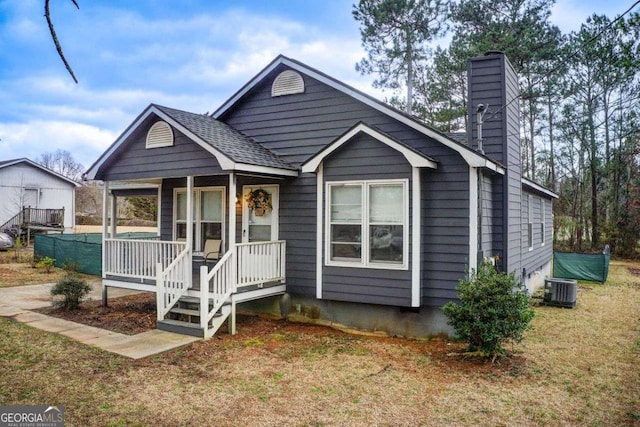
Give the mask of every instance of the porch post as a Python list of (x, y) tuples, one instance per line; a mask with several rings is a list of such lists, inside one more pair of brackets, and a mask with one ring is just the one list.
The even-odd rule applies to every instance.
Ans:
[(108, 199), (109, 183), (104, 180), (103, 191), (102, 223), (102, 279), (103, 277), (102, 286), (102, 305), (106, 307), (108, 298), (107, 291), (104, 281), (106, 277), (105, 271), (106, 265), (106, 240), (108, 228)]
[(229, 229), (229, 233), (228, 251), (235, 247), (236, 241), (236, 194), (237, 190), (236, 181), (236, 175), (232, 172), (229, 176)]
[(194, 207), (193, 198), (193, 176), (187, 176), (187, 218), (186, 241), (186, 247), (191, 249), (193, 246), (193, 211)]
[(117, 198), (116, 196), (112, 194), (110, 198), (111, 202), (111, 222), (110, 227), (111, 225), (110, 237), (112, 238), (116, 238), (117, 232)]
[[(231, 270), (230, 275), (233, 281), (232, 285), (234, 293), (237, 285), (237, 273), (236, 269), (237, 265), (236, 240), (236, 196), (237, 189), (236, 174), (232, 171), (229, 175), (229, 229), (229, 242), (227, 250), (232, 251), (232, 255), (233, 262), (231, 262)], [(235, 318), (235, 313), (232, 313), (232, 317)]]
[[(187, 214), (188, 218), (187, 222), (186, 239), (186, 248), (188, 248), (188, 261), (189, 269), (192, 269), (192, 256), (194, 237), (193, 229), (194, 223), (193, 219), (194, 207), (193, 192), (194, 180), (194, 176), (187, 176)], [(192, 287), (193, 275), (190, 271), (186, 276), (187, 285), (188, 289)]]
[(162, 198), (162, 182), (158, 185), (157, 198), (157, 217), (156, 221), (157, 225), (157, 230), (158, 240), (162, 239), (161, 238), (161, 230)]

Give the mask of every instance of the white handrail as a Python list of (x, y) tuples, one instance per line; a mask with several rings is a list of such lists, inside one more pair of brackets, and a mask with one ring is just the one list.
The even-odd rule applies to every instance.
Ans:
[(105, 262), (103, 268), (103, 277), (110, 275), (140, 279), (155, 280), (157, 275), (156, 266), (159, 263), (162, 267), (161, 271), (165, 270), (169, 265), (186, 247), (186, 242), (133, 239), (105, 239), (105, 245), (103, 249), (105, 253)]
[[(205, 332), (205, 337), (207, 332), (209, 322), (227, 300), (236, 290), (236, 283), (234, 279), (235, 250), (232, 249), (226, 253), (209, 273), (206, 266), (201, 266), (200, 301), (200, 326)], [(211, 310), (209, 310), (209, 301), (212, 301), (213, 305)]]
[(286, 277), (285, 260), (285, 241), (268, 241), (266, 242), (256, 242), (237, 244), (236, 247), (238, 254), (237, 281), (237, 286), (239, 287), (278, 281), (284, 282)]
[(175, 304), (186, 292), (191, 287), (192, 277), (192, 260), (190, 248), (185, 248), (169, 265), (166, 269), (162, 270), (162, 264), (158, 263), (156, 267), (157, 274), (156, 283), (157, 319), (162, 321), (165, 316)]

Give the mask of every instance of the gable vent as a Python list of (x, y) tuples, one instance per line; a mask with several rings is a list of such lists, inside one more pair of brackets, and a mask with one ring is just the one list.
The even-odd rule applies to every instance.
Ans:
[(166, 122), (162, 121), (158, 121), (152, 125), (148, 132), (146, 140), (146, 148), (153, 148), (173, 146), (174, 141), (173, 136), (173, 132), (171, 126)]
[(300, 93), (304, 93), (304, 81), (302, 77), (299, 73), (292, 70), (285, 70), (276, 77), (272, 85), (272, 89), (271, 93), (273, 97)]

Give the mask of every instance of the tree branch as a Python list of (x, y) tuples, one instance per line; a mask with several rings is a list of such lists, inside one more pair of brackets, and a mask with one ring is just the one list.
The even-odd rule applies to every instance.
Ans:
[[(50, 0), (45, 0), (45, 17), (47, 21), (52, 39), (54, 42), (57, 51), (60, 58), (64, 64), (67, 70), (73, 79), (76, 84), (79, 83), (74, 73), (65, 57), (60, 44), (57, 37), (50, 14), (50, 10), (49, 6)], [(76, 0), (71, 0), (75, 6), (79, 9), (79, 6)]]

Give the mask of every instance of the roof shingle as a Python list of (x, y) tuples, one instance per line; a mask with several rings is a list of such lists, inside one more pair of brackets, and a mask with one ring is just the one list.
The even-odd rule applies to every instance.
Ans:
[(297, 169), (281, 159), (276, 155), (252, 139), (240, 133), (228, 125), (207, 115), (192, 113), (163, 106), (151, 104), (199, 137), (203, 141), (238, 163), (292, 170)]

